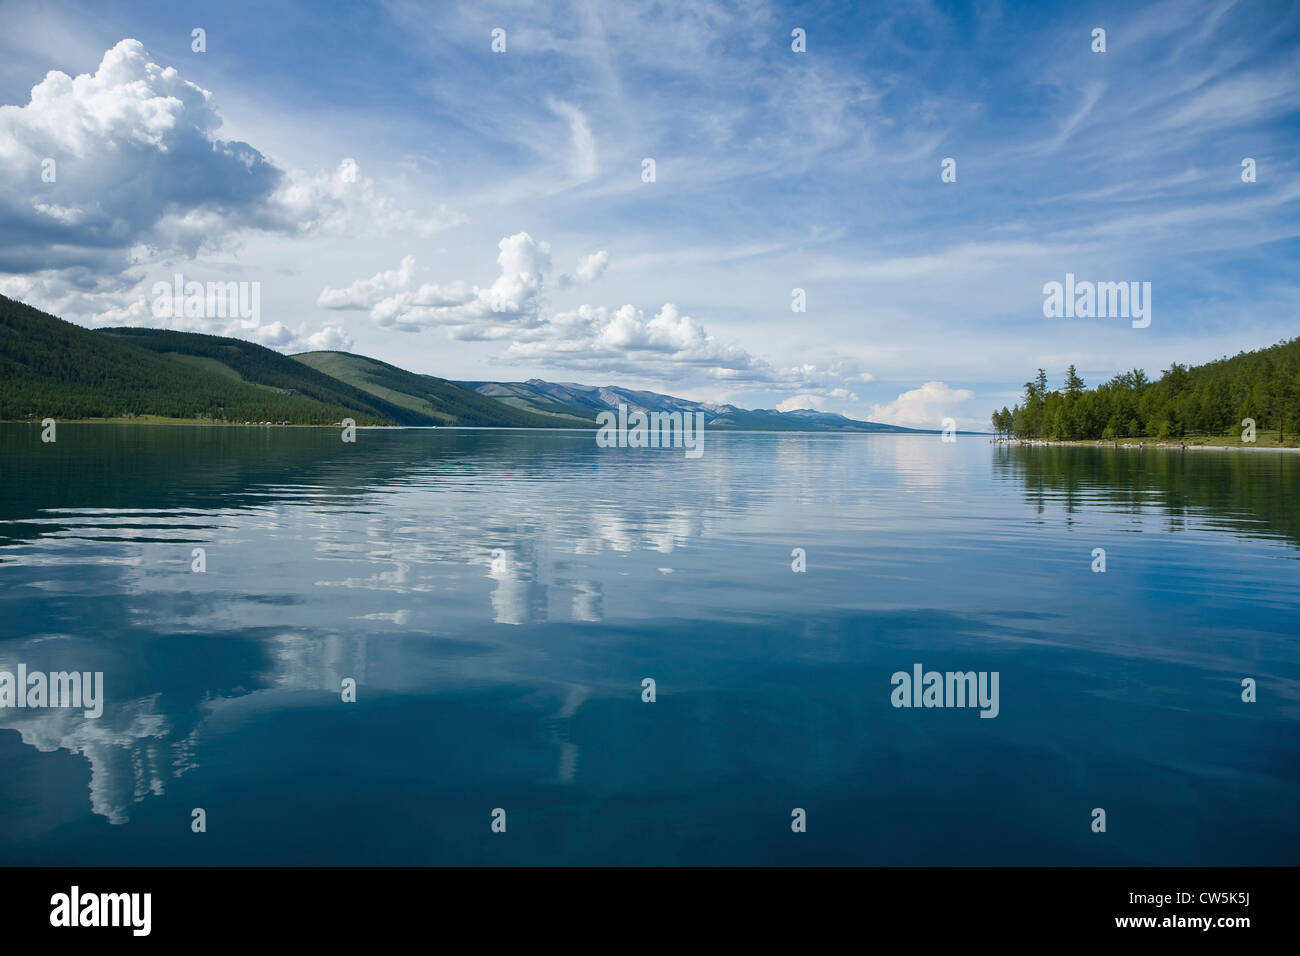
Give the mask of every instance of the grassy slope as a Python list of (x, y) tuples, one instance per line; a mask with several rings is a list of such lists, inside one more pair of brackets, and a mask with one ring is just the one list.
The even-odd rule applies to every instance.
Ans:
[(527, 385), (512, 383), (461, 383), (457, 384), (483, 395), (525, 411), (556, 418), (557, 423), (568, 424), (574, 427), (591, 426), (595, 424), (596, 411), (578, 406), (566, 404), (552, 399), (535, 391)]
[(128, 338), (88, 330), (0, 295), (0, 419), (15, 420), (50, 417), (62, 420), (145, 416), (202, 421), (286, 420), (306, 424), (328, 424), (350, 414), (360, 423), (381, 423), (385, 417), (295, 395), (283, 395), (200, 368), (189, 367), (131, 343)]
[(438, 423), (428, 416), (384, 400), (265, 347), (244, 340), (203, 334), (138, 328), (126, 328), (102, 332), (192, 366), (204, 368), (282, 394), (290, 392), (330, 405), (347, 409), (369, 415), (375, 418), (408, 425), (427, 425)]
[(304, 353), (292, 357), (299, 362), (413, 412), (433, 417), (443, 424), (473, 426), (535, 427), (566, 427), (576, 424), (514, 407), (439, 378), (413, 373), (373, 359), (342, 352), (321, 351)]
[(244, 381), (242, 375), (231, 367), (215, 359), (204, 356), (186, 354), (178, 352), (164, 352), (164, 357), (207, 371), (238, 381)]

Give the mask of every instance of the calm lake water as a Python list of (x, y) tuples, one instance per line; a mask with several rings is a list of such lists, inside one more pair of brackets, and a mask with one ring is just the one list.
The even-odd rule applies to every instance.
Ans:
[[(1002, 447), (980, 438), (707, 433), (703, 458), (688, 460), (681, 450), (599, 449), (590, 432), (360, 430), (354, 445), (325, 429), (59, 425), (57, 444), (42, 444), (39, 427), (0, 424), (0, 671), (103, 671), (106, 701), (99, 720), (70, 709), (0, 709), (0, 864), (1300, 864), (1300, 455)], [(924, 670), (999, 672), (999, 715), (987, 720), (974, 708), (894, 708), (891, 674)], [(192, 809), (206, 810), (207, 833), (191, 833)], [(1242, 702), (1242, 679), (1257, 680), (1257, 703)], [(791, 832), (792, 809), (806, 810), (807, 833)], [(1091, 831), (1093, 808), (1106, 809), (1106, 833)], [(340, 700), (344, 678), (357, 681), (356, 703)], [(493, 809), (506, 810), (506, 833), (491, 832)], [(792, 572), (793, 548), (806, 550), (806, 573)], [(1092, 572), (1094, 548), (1105, 548), (1106, 573)], [(193, 548), (206, 550), (206, 572), (192, 571)], [(642, 702), (645, 677), (655, 679), (657, 700)]]

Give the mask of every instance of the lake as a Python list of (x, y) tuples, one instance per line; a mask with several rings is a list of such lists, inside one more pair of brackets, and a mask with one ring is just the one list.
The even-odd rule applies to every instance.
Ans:
[[(360, 429), (350, 445), (332, 429), (64, 424), (46, 445), (37, 426), (0, 424), (0, 671), (103, 673), (102, 716), (70, 708), (0, 708), (0, 864), (1071, 864), (1236, 865), (1300, 863), (1300, 455), (995, 445), (980, 437), (707, 432), (702, 458), (674, 449), (597, 448), (590, 431)], [(999, 675), (996, 717), (976, 707), (895, 707), (893, 674), (936, 671)]]

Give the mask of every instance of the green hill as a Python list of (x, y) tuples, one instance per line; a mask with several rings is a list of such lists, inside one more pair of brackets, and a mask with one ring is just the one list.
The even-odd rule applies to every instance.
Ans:
[(360, 424), (388, 424), (393, 420), (376, 410), (373, 402), (364, 408), (282, 391), (243, 381), (234, 366), (218, 370), (216, 359), (207, 364), (177, 361), (132, 342), (130, 335), (110, 334), (86, 329), (0, 295), (0, 419), (16, 420), (45, 418), (68, 419), (151, 416), (198, 421), (289, 421), (299, 424), (328, 424), (350, 416)]
[(103, 330), (99, 334), (113, 336), (188, 366), (254, 385), (284, 395), (297, 395), (335, 407), (347, 409), (368, 414), (376, 419), (407, 425), (429, 425), (442, 423), (432, 417), (382, 400), (371, 394), (270, 349), (244, 340), (204, 334), (141, 328)]
[[(525, 427), (581, 427), (582, 421), (564, 420), (514, 407), (443, 379), (414, 373), (367, 357), (335, 351), (299, 353), (292, 358), (333, 378), (362, 390), (383, 401), (402, 408), (409, 414), (427, 416), (438, 424), (473, 426)], [(594, 418), (589, 424), (594, 427)]]
[(140, 328), (89, 330), (0, 295), (0, 419), (160, 418), (210, 422), (285, 421), (297, 424), (331, 424), (352, 417), (358, 424), (445, 425), (540, 427), (595, 425), (580, 418), (561, 418), (520, 409), (439, 378), (416, 374), (366, 357), (336, 352), (316, 352), (290, 357), (245, 340), (204, 334)]

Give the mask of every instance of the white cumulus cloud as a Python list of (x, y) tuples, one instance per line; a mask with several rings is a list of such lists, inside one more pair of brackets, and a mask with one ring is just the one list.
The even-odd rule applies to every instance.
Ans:
[(465, 220), (445, 206), (421, 212), (410, 209), (384, 193), (349, 157), (332, 169), (313, 172), (282, 168), (252, 145), (219, 137), (223, 122), (213, 94), (181, 76), (176, 68), (156, 63), (140, 41), (127, 38), (105, 52), (94, 72), (73, 77), (54, 69), (32, 87), (28, 104), (0, 107), (0, 284), (26, 293), (25, 300), (60, 315), (96, 324), (116, 324), (138, 315), (150, 284), (142, 275), (149, 269), (240, 245), (244, 237), (261, 232), (291, 237), (313, 233), (366, 236), (396, 232), (426, 237)]
[(826, 401), (824, 397), (805, 393), (788, 397), (780, 402), (776, 407), (777, 411), (784, 412), (796, 410), (821, 410), (824, 406)]
[(560, 279), (560, 284), (566, 286), (590, 284), (598, 279), (606, 270), (609, 260), (609, 255), (607, 251), (603, 250), (581, 257), (576, 268), (572, 274), (561, 274)]
[[(378, 326), (404, 331), (443, 326), (456, 341), (505, 341), (500, 361), (595, 374), (631, 374), (663, 381), (681, 381), (684, 377), (737, 385), (768, 385), (823, 399), (858, 400), (844, 384), (871, 380), (870, 374), (842, 361), (823, 366), (807, 363), (786, 368), (776, 367), (742, 347), (718, 338), (674, 303), (665, 303), (656, 311), (647, 312), (629, 303), (618, 307), (588, 304), (553, 314), (547, 307), (547, 283), (552, 267), (551, 245), (521, 231), (498, 242), (498, 276), (487, 287), (418, 282), (414, 259), (406, 256), (397, 268), (320, 292), (317, 303), (327, 309), (365, 310)], [(608, 268), (609, 253), (603, 250), (581, 257), (573, 276), (561, 275), (557, 282), (570, 285), (594, 281)]]
[(902, 392), (894, 401), (886, 404), (874, 404), (869, 416), (870, 420), (892, 424), (931, 429), (940, 429), (944, 418), (951, 417), (958, 420), (960, 425), (970, 426), (962, 420), (965, 403), (974, 397), (974, 392), (967, 389), (953, 388), (941, 381), (929, 381), (918, 388)]

